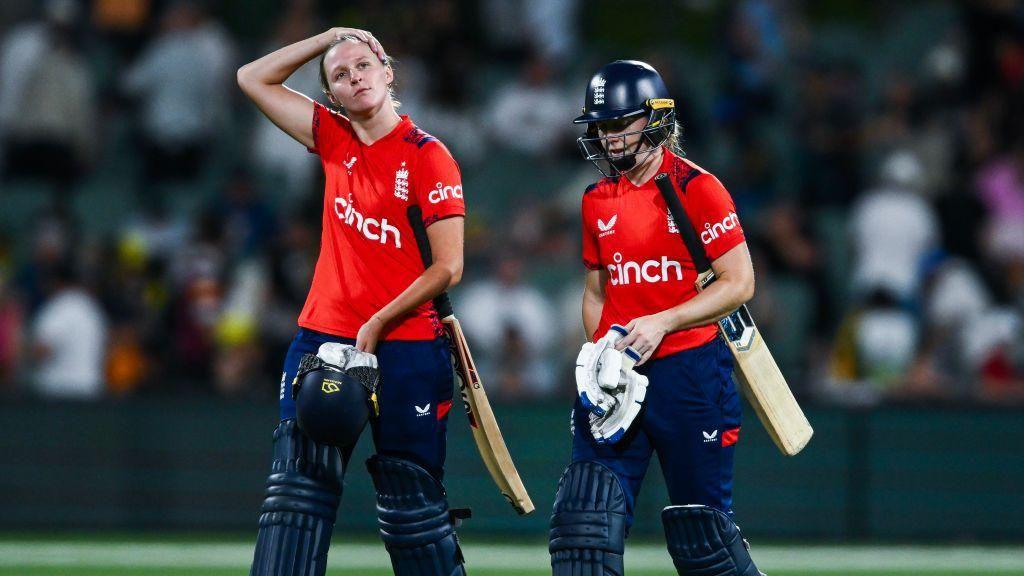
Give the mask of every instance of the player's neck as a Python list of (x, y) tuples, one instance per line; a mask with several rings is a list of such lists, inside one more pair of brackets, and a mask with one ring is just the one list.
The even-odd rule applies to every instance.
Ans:
[(371, 145), (388, 134), (401, 122), (401, 118), (390, 103), (386, 103), (381, 108), (367, 115), (349, 115), (351, 125), (361, 143), (365, 145)]
[(655, 176), (662, 163), (664, 151), (664, 147), (660, 146), (652, 152), (648, 153), (642, 152), (644, 158), (638, 166), (625, 174), (626, 178), (635, 186), (639, 187), (642, 186)]

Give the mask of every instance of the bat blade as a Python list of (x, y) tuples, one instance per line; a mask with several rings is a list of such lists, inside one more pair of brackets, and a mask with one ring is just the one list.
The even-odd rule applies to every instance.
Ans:
[(813, 429), (796, 400), (763, 339), (756, 333), (755, 338), (745, 350), (738, 350), (731, 346), (736, 363), (738, 379), (744, 394), (757, 414), (760, 421), (780, 451), (789, 456), (797, 455), (808, 443), (813, 435)]
[(451, 342), (455, 368), (460, 377), (460, 392), (471, 427), (471, 431), (479, 452), (492, 478), (503, 495), (520, 516), (534, 512), (534, 505), (511, 458), (480, 378), (458, 319), (450, 315), (442, 321)]
[[(763, 426), (780, 451), (789, 456), (797, 455), (808, 443), (813, 435), (813, 429), (795, 398), (748, 310), (746, 304), (718, 322), (719, 332), (728, 344), (735, 360), (737, 377), (744, 394), (756, 413)], [(698, 290), (702, 290), (715, 279), (712, 271), (700, 275), (697, 281)]]

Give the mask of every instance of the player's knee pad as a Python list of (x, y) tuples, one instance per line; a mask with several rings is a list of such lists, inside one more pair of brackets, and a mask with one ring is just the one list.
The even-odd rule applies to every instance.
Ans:
[(307, 437), (298, 429), (293, 419), (282, 421), (274, 433), (274, 453), (271, 473), (268, 477), (266, 495), (259, 520), (259, 531), (250, 576), (321, 576), (325, 573), (331, 536), (342, 491), (343, 465), (342, 456), (337, 448), (316, 443)]
[(395, 576), (453, 576), (465, 574), (463, 557), (455, 531), (456, 519), (449, 507), (444, 489), (438, 481), (422, 467), (403, 459), (377, 455), (366, 461), (377, 492), (377, 508), (380, 533), (391, 560)]
[(728, 515), (716, 509), (701, 505), (668, 506), (661, 512), (669, 552), (679, 575), (720, 576), (757, 576), (761, 574), (756, 567), (737, 526)]
[(572, 463), (563, 474), (556, 495), (551, 518), (549, 549), (553, 576), (620, 576), (624, 573), (623, 558), (626, 527), (626, 502), (624, 493), (618, 479), (608, 467), (596, 462), (585, 461)]

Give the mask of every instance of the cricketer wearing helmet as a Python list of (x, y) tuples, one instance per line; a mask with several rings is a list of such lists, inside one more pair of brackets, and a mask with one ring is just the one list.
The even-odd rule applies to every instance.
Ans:
[[(551, 519), (549, 548), (554, 576), (624, 574), (624, 541), (632, 522), (636, 499), (652, 454), (658, 454), (671, 502), (661, 515), (670, 554), (679, 573), (706, 576), (755, 576), (759, 575), (732, 516), (733, 459), (740, 432), (740, 401), (732, 376), (732, 355), (713, 324), (753, 296), (753, 271), (740, 222), (730, 195), (716, 177), (684, 158), (678, 146), (674, 103), (657, 71), (644, 62), (618, 60), (601, 67), (587, 86), (583, 114), (574, 120), (587, 128), (577, 142), (584, 157), (597, 165), (605, 177), (587, 188), (582, 200), (583, 260), (587, 269), (582, 311), (588, 339), (579, 356), (576, 369), (578, 394), (574, 409), (571, 461), (558, 487)], [(653, 177), (666, 172), (679, 192), (682, 205), (699, 235), (718, 280), (699, 293), (694, 286), (697, 273)]]

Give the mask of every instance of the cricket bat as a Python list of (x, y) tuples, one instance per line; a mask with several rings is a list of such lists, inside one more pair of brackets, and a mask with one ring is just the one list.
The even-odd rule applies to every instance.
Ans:
[[(745, 304), (718, 322), (719, 332), (728, 344), (735, 360), (737, 377), (743, 391), (762, 424), (780, 451), (789, 456), (796, 455), (806, 446), (813, 434), (813, 430), (782, 374)], [(700, 292), (715, 280), (714, 272), (668, 174), (662, 173), (655, 176), (655, 182), (667, 204), (677, 228), (690, 254), (698, 273), (696, 288)]]
[[(500, 491), (520, 516), (533, 512), (535, 508), (510, 455), (488, 399), (460, 324), (455, 315), (448, 293), (444, 292), (433, 300), (450, 343), (455, 372), (458, 376), (460, 393), (475, 443), (486, 467)], [(407, 215), (413, 230), (425, 269), (432, 264), (432, 256), (426, 230), (422, 222), (422, 213), (419, 206), (410, 206)]]

